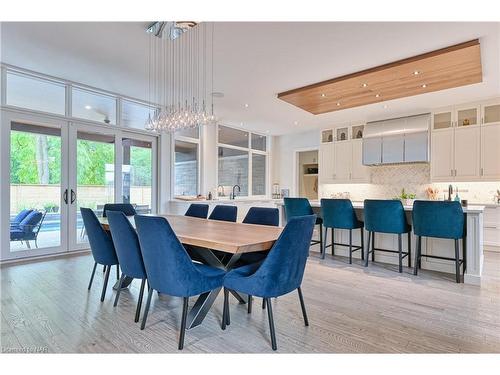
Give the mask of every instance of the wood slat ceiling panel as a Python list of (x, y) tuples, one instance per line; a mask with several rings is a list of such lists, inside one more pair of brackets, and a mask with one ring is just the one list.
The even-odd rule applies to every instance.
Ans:
[(314, 114), (319, 114), (401, 98), (482, 82), (482, 71), (479, 39), (470, 41), (391, 63), (284, 92), (278, 94), (278, 98)]

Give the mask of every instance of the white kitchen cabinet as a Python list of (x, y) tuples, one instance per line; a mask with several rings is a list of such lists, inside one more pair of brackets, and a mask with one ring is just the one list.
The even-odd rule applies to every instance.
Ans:
[(485, 208), (483, 220), (484, 224), (484, 235), (483, 242), (487, 249), (494, 251), (500, 251), (500, 206), (489, 206)]
[(339, 183), (344, 182), (349, 182), (350, 178), (351, 163), (352, 153), (351, 149), (352, 147), (352, 142), (348, 141), (343, 141), (335, 143), (334, 150), (334, 181)]
[(471, 126), (466, 126), (456, 127), (454, 134), (454, 173), (455, 181), (474, 181), (480, 179), (480, 129), (479, 125)]
[(486, 102), (463, 105), (441, 109), (434, 112), (432, 118), (431, 149), (431, 180), (444, 182), (493, 181), (500, 180), (500, 132), (500, 99)]
[(481, 172), (481, 178), (487, 180), (500, 180), (500, 123), (494, 125), (486, 125), (482, 127), (481, 136), (482, 137), (481, 158), (482, 165)]
[(369, 182), (370, 178), (370, 172), (369, 167), (365, 166), (362, 161), (363, 157), (363, 143), (362, 139), (353, 139), (351, 142), (352, 149), (351, 150), (351, 176), (350, 174), (351, 181), (358, 182)]
[(434, 181), (449, 181), (453, 179), (454, 171), (454, 167), (453, 158), (454, 154), (453, 149), (453, 136), (454, 128), (449, 128), (447, 129), (433, 132), (431, 138), (431, 179)]
[(334, 145), (331, 141), (330, 143), (324, 143), (320, 144), (319, 153), (319, 183), (334, 183)]

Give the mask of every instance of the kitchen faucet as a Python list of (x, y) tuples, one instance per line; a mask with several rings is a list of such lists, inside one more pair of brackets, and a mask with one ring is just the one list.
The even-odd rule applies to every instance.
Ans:
[(453, 190), (453, 188), (451, 184), (450, 184), (448, 188), (448, 199), (446, 200), (450, 201), (452, 200)]
[(236, 196), (235, 192), (235, 188), (238, 188), (238, 193), (242, 192), (241, 191), (241, 189), (239, 185), (234, 185), (232, 188), (232, 193), (229, 198), (234, 200)]

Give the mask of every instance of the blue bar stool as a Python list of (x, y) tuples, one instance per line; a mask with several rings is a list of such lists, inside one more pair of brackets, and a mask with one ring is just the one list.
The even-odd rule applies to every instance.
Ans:
[[(308, 199), (306, 198), (284, 198), (285, 217), (285, 221), (289, 221), (293, 217), (313, 215), (314, 213)], [(317, 216), (316, 219), (315, 225), (319, 225), (320, 233), (320, 240), (311, 240), (311, 246), (316, 244), (320, 244), (320, 253), (324, 252), (323, 251), (323, 242), (322, 225), (323, 221), (321, 217)]]
[[(331, 252), (334, 256), (334, 245), (345, 246), (349, 246), (349, 263), (352, 264), (352, 253), (361, 249), (361, 259), (364, 259), (364, 223), (358, 219), (354, 210), (352, 203), (349, 199), (321, 199), (321, 214), (323, 221), (324, 228), (325, 226), (323, 243), (322, 258), (324, 259), (326, 254), (326, 250), (328, 247), (332, 248)], [(349, 230), (349, 244), (340, 243), (336, 243), (334, 235), (336, 229), (344, 229)], [(352, 246), (352, 229), (360, 229), (361, 241), (360, 246)], [(327, 236), (329, 227), (332, 232), (332, 243), (327, 246)]]
[[(399, 273), (402, 273), (402, 261), (406, 256), (408, 260), (408, 267), (411, 267), (411, 227), (407, 222), (403, 206), (400, 200), (364, 200), (364, 211), (365, 227), (368, 232), (368, 242), (365, 257), (365, 267), (368, 267), (369, 254), (372, 253), (372, 262), (375, 261), (375, 251), (395, 253), (399, 253)], [(375, 232), (383, 233), (398, 234), (398, 250), (381, 249), (375, 247)], [(408, 233), (408, 251), (403, 253), (402, 244), (402, 234)]]
[[(431, 201), (415, 201), (412, 216), (414, 232), (417, 237), (416, 242), (416, 249), (414, 267), (414, 275), (417, 275), (421, 261), (421, 257), (424, 257), (455, 261), (456, 283), (460, 283), (460, 265), (462, 265), (464, 274), (466, 269), (466, 254), (465, 237), (464, 214), (463, 210), (459, 202)], [(421, 254), (421, 249), (422, 237), (430, 237), (454, 240), (455, 254), (455, 258), (444, 257), (432, 255)], [(462, 241), (462, 259), (460, 259), (459, 242), (460, 238)]]
[(194, 204), (194, 203), (190, 205), (185, 214), (185, 216), (195, 217), (200, 218), (206, 219), (208, 215), (209, 208), (209, 204)]

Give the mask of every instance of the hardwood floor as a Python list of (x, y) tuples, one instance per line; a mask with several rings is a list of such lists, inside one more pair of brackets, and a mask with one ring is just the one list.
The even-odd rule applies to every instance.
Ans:
[[(392, 265), (372, 264), (367, 269), (358, 264), (348, 265), (345, 258), (338, 257), (321, 260), (314, 254), (309, 259), (302, 288), (311, 326), (304, 327), (297, 292), (273, 300), (279, 353), (415, 353), (500, 352), (500, 253), (486, 252), (485, 257), (484, 282), (481, 288), (454, 283), (454, 276), (425, 271), (414, 277), (408, 268), (401, 276)], [(97, 271), (92, 291), (86, 292), (93, 263), (91, 255), (83, 255), (1, 267), (1, 351), (24, 349), (28, 351), (104, 353), (111, 352), (131, 352), (176, 353), (183, 299), (155, 295), (145, 331), (141, 331), (133, 320), (140, 283), (135, 280), (130, 289), (122, 292), (118, 306), (113, 308), (114, 291), (109, 286), (104, 303), (98, 301), (104, 273)], [(255, 299), (252, 314), (247, 314), (246, 306), (230, 300), (231, 324), (224, 332), (220, 328), (222, 313), (222, 298), (220, 295), (203, 324), (186, 333), (184, 352), (203, 353), (271, 352), (267, 312), (261, 309), (261, 299)]]

